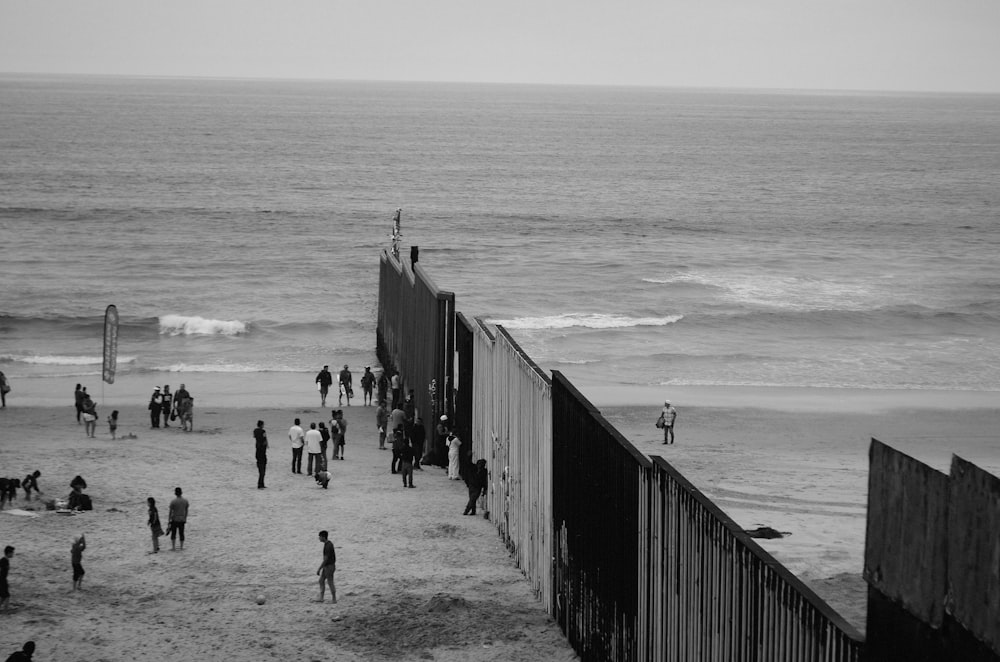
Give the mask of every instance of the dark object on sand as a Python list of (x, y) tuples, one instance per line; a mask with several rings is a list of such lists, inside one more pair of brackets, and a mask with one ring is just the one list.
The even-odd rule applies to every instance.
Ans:
[(755, 529), (751, 529), (745, 530), (745, 533), (754, 538), (772, 539), (783, 538), (792, 534), (789, 532), (780, 532), (768, 526), (763, 526)]

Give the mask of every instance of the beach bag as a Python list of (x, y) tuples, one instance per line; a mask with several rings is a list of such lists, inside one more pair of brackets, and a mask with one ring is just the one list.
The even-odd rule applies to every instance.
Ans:
[(663, 416), (662, 415), (656, 420), (655, 425), (655, 427), (659, 429), (663, 429), (665, 426), (665, 420)]

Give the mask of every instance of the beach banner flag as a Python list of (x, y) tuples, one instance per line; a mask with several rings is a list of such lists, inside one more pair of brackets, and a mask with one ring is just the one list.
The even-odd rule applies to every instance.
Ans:
[(118, 332), (119, 321), (117, 309), (115, 305), (108, 305), (105, 315), (104, 336), (103, 371), (103, 381), (109, 384), (113, 384), (115, 376), (117, 356)]

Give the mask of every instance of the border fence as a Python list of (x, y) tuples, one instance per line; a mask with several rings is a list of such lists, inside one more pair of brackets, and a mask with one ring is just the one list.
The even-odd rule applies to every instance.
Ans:
[[(486, 500), (489, 516), (513, 558), (583, 661), (856, 662), (863, 660), (1000, 660), (1000, 480), (955, 457), (950, 480), (873, 441), (865, 578), (870, 583), (867, 640), (661, 457), (646, 458), (557, 370), (549, 379), (502, 327), (456, 313), (454, 295), (438, 289), (419, 265), (411, 269), (384, 253), (381, 261), (377, 348), (384, 367), (398, 367), (407, 386), (415, 384), (419, 412), (446, 413), (474, 457), (487, 459), (491, 477)], [(433, 380), (439, 384), (436, 399), (419, 387)]]

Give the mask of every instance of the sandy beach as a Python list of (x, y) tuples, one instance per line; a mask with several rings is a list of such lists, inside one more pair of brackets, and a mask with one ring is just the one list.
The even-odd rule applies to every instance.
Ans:
[[(287, 660), (568, 660), (576, 657), (511, 560), (488, 520), (462, 515), (467, 490), (434, 466), (416, 474), (415, 489), (403, 489), (399, 476), (389, 474), (390, 452), (377, 450), (373, 408), (343, 407), (350, 425), (344, 461), (329, 462), (335, 479), (325, 491), (310, 478), (291, 474), (287, 430), (293, 418), (322, 421), (319, 410), (201, 409), (192, 434), (174, 428), (151, 430), (144, 407), (122, 406), (120, 434), (137, 436), (111, 441), (106, 424), (99, 425), (96, 439), (87, 439), (71, 408), (9, 406), (0, 412), (0, 473), (22, 476), (37, 467), (44, 498), (65, 497), (74, 474), (85, 477), (95, 510), (70, 517), (44, 510), (39, 501), (25, 502), (21, 491), (14, 507), (35, 511), (26, 516), (0, 511), (0, 545), (17, 547), (10, 576), (14, 612), (0, 615), (0, 651), (5, 656), (30, 639), (38, 643), (37, 660), (193, 660), (198, 659)], [(174, 486), (181, 486), (191, 503), (185, 550), (174, 552), (163, 538), (160, 553), (152, 556), (145, 498), (154, 496), (164, 525)], [(336, 547), (338, 603), (315, 604), (322, 547), (316, 536), (320, 528), (329, 530)], [(271, 446), (266, 490), (258, 490), (251, 432), (258, 418), (265, 420)], [(75, 534), (86, 533), (83, 591), (71, 592), (70, 544)]]
[[(31, 515), (0, 514), (0, 544), (17, 546), (11, 577), (15, 612), (1, 616), (0, 650), (15, 650), (26, 639), (38, 641), (40, 659), (197, 659), (216, 654), (245, 659), (368, 659), (487, 660), (574, 659), (573, 652), (509, 558), (489, 521), (461, 515), (466, 490), (434, 466), (416, 474), (417, 489), (406, 491), (388, 469), (390, 452), (377, 450), (373, 408), (343, 407), (350, 424), (345, 462), (330, 462), (334, 478), (328, 491), (289, 471), (287, 429), (293, 418), (322, 421), (328, 412), (305, 408), (198, 407), (194, 434), (172, 429), (150, 430), (144, 406), (123, 405), (119, 434), (136, 436), (112, 441), (103, 422), (112, 404), (102, 405), (97, 439), (86, 439), (71, 407), (20, 406), (14, 401), (0, 413), (0, 473), (21, 476), (37, 467), (45, 497), (64, 496), (74, 474), (86, 477), (96, 510), (71, 517), (39, 510)], [(789, 535), (759, 542), (859, 629), (865, 629), (865, 585), (862, 578), (869, 441), (873, 436), (945, 472), (953, 453), (1000, 474), (1000, 409), (985, 407), (993, 393), (967, 398), (868, 392), (778, 394), (754, 389), (684, 391), (670, 396), (679, 411), (676, 445), (664, 446), (653, 424), (659, 407), (646, 405), (653, 395), (589, 389), (588, 394), (614, 425), (644, 453), (666, 457), (743, 527), (770, 526)], [(145, 498), (155, 496), (163, 519), (176, 484), (192, 501), (186, 550), (149, 555)], [(338, 605), (313, 603), (321, 548), (315, 534), (329, 528), (338, 552)], [(251, 431), (258, 417), (265, 420), (272, 446), (266, 490), (257, 490)], [(84, 591), (72, 594), (68, 549), (75, 533), (87, 534)], [(621, 405), (638, 396), (644, 405)], [(27, 507), (20, 493), (16, 508)]]

